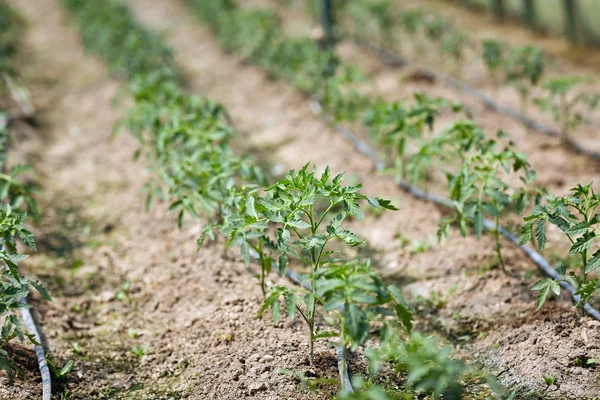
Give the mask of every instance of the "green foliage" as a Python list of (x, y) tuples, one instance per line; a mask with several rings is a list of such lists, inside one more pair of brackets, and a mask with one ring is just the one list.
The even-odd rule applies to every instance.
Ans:
[(440, 347), (435, 338), (413, 333), (406, 339), (399, 336), (392, 330), (384, 332), (381, 346), (377, 349), (369, 350), (367, 354), (370, 362), (371, 374), (377, 374), (383, 361), (391, 362), (395, 367), (396, 372), (401, 373), (407, 371), (407, 384), (419, 392), (432, 393), (435, 399), (442, 399), (447, 398), (460, 399), (463, 392), (463, 386), (459, 383), (461, 375), (465, 373), (466, 367), (462, 361), (451, 358), (452, 346)]
[[(0, 369), (4, 369), (10, 374), (11, 368), (6, 347), (9, 342), (16, 337), (22, 341), (26, 338), (32, 343), (37, 344), (34, 336), (27, 333), (17, 317), (16, 312), (30, 306), (20, 301), (30, 293), (30, 287), (35, 288), (44, 298), (50, 300), (49, 294), (41, 283), (22, 276), (19, 270), (19, 263), (28, 257), (17, 245), (19, 241), (27, 248), (36, 252), (34, 234), (24, 227), (28, 220), (28, 213), (37, 220), (39, 216), (38, 207), (34, 197), (37, 187), (29, 182), (23, 180), (22, 174), (29, 172), (31, 168), (25, 165), (9, 166), (7, 156), (10, 137), (8, 129), (0, 122), (0, 310), (0, 316), (4, 321), (0, 335)], [(23, 22), (17, 14), (4, 3), (0, 2), (0, 72), (7, 73), (10, 68), (10, 57), (15, 53), (20, 35), (20, 27)], [(4, 114), (0, 109), (0, 117)]]
[(582, 84), (589, 83), (589, 79), (582, 77), (572, 76), (548, 79), (541, 85), (545, 92), (544, 97), (534, 99), (534, 103), (543, 111), (551, 113), (555, 121), (559, 123), (564, 139), (568, 139), (570, 133), (582, 123), (584, 122), (583, 110), (592, 111), (600, 104), (600, 94), (591, 94), (580, 91), (574, 92), (576, 88)]
[[(397, 180), (407, 178), (413, 183), (418, 182), (422, 177), (424, 171), (434, 165), (436, 155), (440, 155), (440, 143), (433, 144), (432, 137), (435, 119), (442, 112), (449, 111), (456, 113), (463, 111), (463, 107), (459, 104), (439, 97), (430, 97), (423, 93), (416, 93), (414, 97), (414, 104), (408, 104), (402, 101), (393, 103), (379, 102), (366, 110), (363, 115), (363, 122), (369, 129), (371, 140), (385, 149), (390, 163), (394, 165), (394, 174)], [(409, 150), (414, 146), (419, 149), (409, 154)]]
[(505, 42), (490, 39), (482, 40), (482, 57), (489, 71), (493, 73), (503, 66), (505, 59), (508, 46)]
[(8, 59), (15, 53), (18, 40), (20, 36), (20, 27), (23, 22), (18, 14), (13, 9), (3, 2), (0, 2), (0, 71), (8, 67)]
[(521, 110), (525, 112), (529, 99), (531, 88), (537, 85), (541, 81), (545, 68), (545, 58), (542, 49), (536, 46), (524, 46), (510, 49), (506, 57), (504, 64), (505, 81), (516, 89), (519, 93), (521, 97)]
[(484, 228), (484, 215), (491, 216), (495, 222), (493, 231), (496, 242), (496, 253), (501, 267), (505, 272), (505, 265), (501, 250), (500, 219), (506, 211), (513, 209), (520, 213), (527, 208), (531, 200), (531, 193), (526, 186), (520, 189), (513, 189), (502, 177), (520, 173), (520, 178), (524, 185), (528, 185), (536, 178), (535, 172), (529, 169), (529, 165), (526, 156), (513, 150), (510, 145), (502, 149), (498, 149), (498, 141), (490, 139), (476, 143), (474, 152), (463, 157), (462, 165), (457, 172), (447, 172), (448, 188), (454, 207), (454, 213), (449, 217), (443, 219), (439, 226), (438, 237), (448, 236), (450, 224), (457, 223), (463, 236), (467, 235), (467, 223), (471, 222), (478, 237), (482, 235)]
[[(300, 260), (305, 265), (310, 267), (309, 281), (312, 289), (301, 298), (297, 298), (293, 291), (279, 287), (266, 298), (261, 313), (271, 306), (276, 321), (279, 315), (279, 304), (277, 299), (281, 296), (285, 297), (288, 311), (292, 317), (297, 309), (302, 314), (309, 326), (310, 333), (309, 340), (312, 361), (313, 355), (313, 343), (318, 334), (315, 330), (315, 319), (318, 305), (322, 302), (319, 297), (320, 282), (330, 275), (320, 271), (337, 262), (342, 255), (338, 247), (333, 247), (334, 241), (352, 247), (358, 246), (364, 241), (342, 226), (349, 215), (358, 219), (363, 219), (363, 212), (358, 201), (366, 201), (375, 208), (396, 209), (388, 200), (366, 197), (359, 192), (361, 186), (341, 186), (345, 174), (340, 174), (332, 178), (328, 167), (320, 177), (314, 170), (310, 172), (308, 163), (297, 172), (292, 171), (272, 186), (266, 189), (267, 195), (262, 197), (248, 197), (240, 213), (229, 217), (225, 222), (224, 232), (229, 232), (230, 240), (228, 245), (235, 245), (240, 247), (245, 262), (249, 264), (251, 248), (257, 252), (264, 271), (261, 275), (261, 284), (264, 290), (263, 276), (269, 273), (274, 261), (278, 261), (280, 273), (284, 274), (290, 257)], [(305, 307), (304, 312), (297, 303), (300, 299)], [(325, 285), (335, 280), (325, 279)]]
[(94, 2), (79, 0), (61, 0), (63, 6), (76, 14), (80, 33), (86, 49), (108, 61), (110, 69), (113, 73), (124, 76), (132, 76), (138, 73), (150, 73), (172, 63), (170, 51), (163, 45), (158, 36), (136, 25), (128, 8), (117, 0), (105, 0), (100, 7)]
[(357, 0), (349, 3), (344, 11), (352, 22), (353, 28), (361, 37), (367, 37), (372, 36), (384, 38), (383, 40), (391, 43), (393, 39), (394, 28), (396, 27), (397, 16), (393, 9), (393, 4), (388, 0)]
[(549, 387), (553, 385), (557, 385), (557, 379), (556, 375), (548, 375), (542, 374), (542, 377), (548, 388)]
[[(546, 205), (536, 205), (531, 214), (525, 218), (526, 224), (522, 227), (521, 243), (532, 241), (537, 242), (538, 247), (543, 250), (547, 242), (546, 225), (549, 223), (559, 228), (571, 243), (569, 254), (578, 255), (581, 259), (581, 265), (579, 270), (570, 270), (567, 275), (568, 266), (561, 262), (556, 268), (558, 273), (563, 276), (562, 280), (572, 285), (576, 290), (576, 294), (582, 296), (575, 306), (581, 310), (585, 304), (593, 299), (600, 286), (600, 281), (597, 276), (600, 266), (600, 248), (597, 243), (598, 231), (600, 224), (600, 195), (595, 193), (591, 183), (586, 185), (578, 185), (571, 189), (570, 196), (560, 197), (553, 195), (546, 196)], [(559, 281), (546, 277), (534, 284), (533, 290), (539, 291), (537, 303), (537, 310), (543, 305), (550, 291), (558, 295), (560, 291)], [(589, 274), (597, 275), (592, 278)]]

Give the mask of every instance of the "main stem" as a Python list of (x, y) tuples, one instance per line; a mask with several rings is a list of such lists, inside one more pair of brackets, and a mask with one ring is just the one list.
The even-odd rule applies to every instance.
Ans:
[(501, 240), (499, 228), (500, 228), (499, 221), (499, 216), (495, 216), (495, 227), (494, 232), (496, 243), (496, 250), (497, 256), (502, 270), (506, 275), (507, 271), (506, 270), (504, 261), (501, 250)]
[(262, 293), (263, 295), (263, 300), (266, 296), (265, 271), (264, 260), (262, 249), (261, 242), (261, 241), (262, 240), (258, 239), (257, 247), (257, 251), (259, 255), (259, 260), (261, 267), (261, 277), (260, 281)]

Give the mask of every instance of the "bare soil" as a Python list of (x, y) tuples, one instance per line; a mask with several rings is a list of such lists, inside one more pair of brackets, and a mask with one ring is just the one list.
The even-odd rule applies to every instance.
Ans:
[[(261, 295), (259, 287), (235, 254), (224, 254), (220, 242), (196, 252), (195, 241), (200, 229), (199, 223), (187, 223), (181, 231), (162, 205), (146, 214), (141, 190), (146, 174), (142, 165), (131, 160), (137, 144), (125, 133), (111, 139), (112, 126), (123, 110), (111, 107), (111, 100), (119, 87), (99, 61), (86, 56), (65, 15), (54, 0), (10, 1), (31, 22), (23, 43), (24, 72), (42, 123), (37, 135), (18, 145), (20, 150), (41, 175), (43, 220), (37, 231), (40, 253), (28, 260), (27, 266), (48, 285), (55, 303), (33, 301), (51, 353), (61, 366), (69, 359), (77, 360), (74, 371), (59, 387), (71, 399), (145, 399), (326, 398), (338, 388), (325, 384), (319, 393), (311, 394), (293, 377), (276, 372), (281, 368), (326, 378), (336, 376), (335, 348), (323, 341), (317, 351), (321, 362), (315, 371), (308, 368), (305, 327), (285, 320), (276, 326), (255, 319)], [(330, 127), (310, 112), (305, 98), (284, 84), (271, 81), (264, 73), (223, 52), (211, 35), (179, 0), (127, 0), (137, 16), (149, 26), (162, 31), (187, 77), (190, 92), (215, 98), (227, 107), (242, 135), (236, 145), (276, 171), (297, 168), (310, 160), (322, 169), (328, 164), (335, 172), (348, 171), (348, 179), (363, 182), (365, 193), (393, 199), (401, 211), (382, 215), (367, 213), (365, 223), (355, 222), (353, 229), (367, 238), (379, 271), (389, 280), (398, 282), (424, 313), (416, 328), (437, 333), (456, 344), (458, 355), (485, 364), (506, 385), (519, 391), (517, 398), (591, 399), (599, 393), (596, 364), (584, 361), (598, 357), (599, 324), (586, 317), (577, 317), (567, 297), (551, 302), (538, 313), (534, 313), (535, 294), (529, 289), (535, 280), (533, 267), (517, 248), (506, 247), (506, 261), (515, 278), (488, 267), (493, 261), (493, 239), (460, 238), (454, 231), (451, 240), (437, 244), (434, 235), (443, 210), (413, 198), (396, 188), (391, 179), (377, 174), (371, 162), (359, 154)], [(555, 141), (528, 133), (514, 123), (474, 105), (475, 116), (488, 128), (501, 126), (509, 132), (540, 171), (541, 183), (559, 192), (598, 173), (598, 165), (565, 150)], [(374, 75), (378, 90), (391, 99), (419, 90), (468, 101), (440, 86), (402, 80), (402, 72), (391, 70), (351, 45), (342, 45), (342, 55)], [(22, 362), (27, 378), (19, 378), (10, 386), (2, 375), (0, 398), (15, 399), (39, 398), (40, 386), (31, 362)], [(395, 238), (398, 232), (408, 239), (431, 242), (430, 251), (412, 252)], [(556, 374), (560, 386), (546, 389), (540, 374)], [(149, 349), (141, 358), (131, 353), (132, 346)], [(444, 302), (432, 301), (432, 291)]]

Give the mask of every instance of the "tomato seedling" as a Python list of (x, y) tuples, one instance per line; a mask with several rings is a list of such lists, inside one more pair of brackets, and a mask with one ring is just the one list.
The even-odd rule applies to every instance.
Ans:
[(600, 94), (592, 94), (581, 92), (574, 93), (575, 89), (582, 84), (589, 83), (589, 79), (583, 77), (573, 76), (548, 79), (541, 85), (545, 92), (545, 97), (541, 97), (534, 100), (535, 104), (543, 111), (551, 113), (555, 121), (560, 125), (563, 141), (569, 141), (572, 131), (584, 122), (583, 110), (592, 111), (600, 104)]
[[(525, 218), (526, 223), (522, 229), (521, 243), (523, 244), (535, 239), (541, 251), (545, 248), (547, 239), (546, 232), (546, 224), (549, 223), (559, 228), (571, 244), (568, 254), (579, 255), (581, 263), (578, 269), (567, 271), (567, 266), (560, 262), (556, 269), (563, 281), (567, 282), (573, 286), (580, 298), (576, 305), (577, 309), (583, 312), (584, 305), (592, 300), (600, 286), (600, 281), (596, 276), (592, 277), (600, 267), (600, 249), (597, 244), (598, 234), (600, 227), (600, 195), (595, 192), (591, 183), (586, 185), (578, 185), (571, 189), (570, 196), (558, 197), (552, 194), (546, 197), (546, 205), (536, 205), (531, 214)], [(560, 291), (560, 281), (547, 277), (540, 280), (534, 285), (533, 290), (539, 291), (536, 308), (541, 308), (551, 291), (559, 296)]]

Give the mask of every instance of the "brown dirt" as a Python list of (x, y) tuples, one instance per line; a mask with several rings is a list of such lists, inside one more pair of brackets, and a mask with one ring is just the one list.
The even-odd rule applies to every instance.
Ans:
[[(357, 153), (332, 130), (310, 112), (305, 99), (282, 83), (270, 81), (263, 73), (254, 68), (240, 65), (236, 59), (223, 53), (210, 35), (179, 2), (156, 1), (151, 5), (140, 0), (129, 0), (130, 4), (140, 19), (165, 33), (165, 38), (176, 51), (176, 61), (189, 73), (191, 88), (197, 93), (210, 96), (224, 103), (252, 149), (263, 149), (260, 161), (287, 168), (297, 168), (310, 159), (322, 169), (327, 163), (335, 171), (345, 170), (363, 184), (366, 193), (395, 199), (402, 209), (381, 218), (373, 214), (367, 216), (366, 224), (355, 224), (354, 229), (367, 237), (375, 255), (379, 256), (379, 269), (390, 279), (404, 283), (406, 293), (429, 297), (429, 290), (437, 290), (443, 297), (455, 287), (456, 291), (448, 297), (445, 305), (432, 316), (418, 322), (424, 329), (433, 326), (455, 339), (460, 339), (459, 353), (466, 357), (478, 354), (479, 361), (498, 353), (495, 344), (502, 340), (509, 340), (524, 331), (531, 334), (531, 340), (542, 340), (546, 332), (535, 328), (548, 319), (548, 315), (571, 315), (573, 311), (568, 301), (552, 302), (538, 314), (533, 313), (534, 295), (529, 289), (536, 277), (525, 278), (533, 268), (517, 248), (506, 248), (508, 267), (520, 275), (517, 279), (505, 276), (494, 270), (486, 272), (485, 268), (492, 260), (492, 241), (489, 237), (459, 239), (454, 231), (454, 239), (432, 247), (428, 252), (412, 254), (399, 246), (393, 235), (398, 231), (409, 239), (429, 240), (434, 243), (436, 224), (442, 214), (436, 207), (416, 200), (397, 190), (390, 179), (377, 175), (369, 161)], [(590, 160), (568, 153), (555, 142), (539, 153), (540, 142), (548, 139), (534, 136), (530, 139), (513, 123), (506, 128), (512, 133), (514, 128), (519, 134), (514, 137), (533, 160), (535, 166), (542, 164), (553, 172), (542, 171), (542, 182), (554, 189), (569, 187), (573, 181), (589, 179)], [(518, 381), (528, 382), (527, 392), (544, 390), (544, 385), (539, 371), (542, 366), (527, 347), (515, 351), (523, 358), (539, 364), (539, 368), (513, 368), (500, 375), (500, 379), (508, 385)], [(562, 378), (571, 382), (562, 384), (559, 390), (543, 395), (558, 398), (593, 398), (600, 388), (591, 375), (566, 376)], [(508, 123), (503, 117), (475, 108), (476, 118), (487, 125), (503, 126)], [(378, 62), (352, 49), (341, 51), (372, 64)], [(555, 348), (568, 348), (570, 339), (558, 336), (554, 342)], [(508, 360), (516, 354), (509, 349), (504, 349), (503, 360)], [(400, 89), (388, 84), (381, 84), (381, 89)], [(408, 94), (403, 88), (394, 92), (396, 96)], [(457, 98), (457, 94), (445, 91), (446, 96)], [(385, 68), (380, 67), (381, 74), (390, 74)], [(547, 324), (559, 326), (553, 319)], [(554, 182), (557, 176), (561, 177), (561, 183)], [(585, 325), (589, 319), (583, 318), (581, 323)], [(419, 85), (421, 90), (430, 88)]]
[[(325, 398), (337, 390), (336, 385), (325, 385), (320, 394), (310, 394), (294, 377), (280, 374), (278, 369), (288, 369), (327, 378), (337, 375), (335, 349), (325, 342), (316, 346), (320, 361), (315, 372), (308, 367), (305, 328), (298, 322), (275, 325), (255, 319), (261, 299), (260, 289), (242, 263), (221, 251), (222, 244), (216, 244), (197, 254), (195, 242), (200, 230), (199, 223), (187, 223), (181, 231), (176, 228), (176, 220), (160, 205), (150, 213), (144, 211), (144, 195), (140, 192), (146, 176), (143, 165), (131, 161), (136, 147), (133, 137), (123, 134), (111, 140), (112, 125), (122, 112), (111, 107), (111, 100), (118, 91), (119, 83), (109, 79), (105, 67), (97, 60), (86, 56), (75, 32), (68, 27), (68, 20), (54, 0), (23, 2), (10, 1), (30, 23), (23, 41), (23, 75), (38, 109), (41, 126), (36, 136), (19, 144), (19, 149), (35, 168), (44, 190), (41, 200), (43, 213), (42, 223), (36, 230), (40, 252), (27, 261), (28, 273), (36, 275), (46, 283), (54, 298), (53, 304), (32, 299), (52, 356), (61, 367), (69, 359), (75, 359), (75, 368), (63, 384), (56, 383), (55, 399), (64, 394), (68, 399), (152, 399)], [(38, 380), (20, 378), (11, 386), (1, 374), (0, 398), (15, 400), (40, 398), (41, 390)], [(140, 359), (130, 352), (134, 345), (150, 349)], [(129, 291), (122, 290), (126, 281), (132, 285)], [(138, 333), (129, 335), (130, 328)]]

